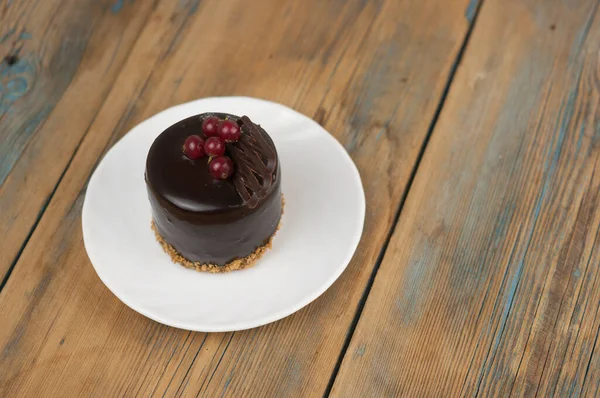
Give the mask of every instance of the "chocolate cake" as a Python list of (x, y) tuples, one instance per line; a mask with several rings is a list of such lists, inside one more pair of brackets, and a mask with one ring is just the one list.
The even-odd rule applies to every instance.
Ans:
[(274, 143), (264, 129), (254, 123), (247, 117), (221, 113), (206, 113), (187, 118), (169, 127), (156, 138), (148, 153), (145, 178), (153, 216), (152, 226), (159, 242), (175, 262), (200, 271), (223, 272), (250, 267), (270, 247), (272, 238), (278, 229), (283, 207), (281, 191), (280, 165)]

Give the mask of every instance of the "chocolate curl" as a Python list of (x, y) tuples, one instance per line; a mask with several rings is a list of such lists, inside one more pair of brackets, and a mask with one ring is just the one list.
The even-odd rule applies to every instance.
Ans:
[(261, 199), (265, 198), (271, 189), (277, 165), (276, 151), (274, 145), (266, 138), (266, 134), (246, 116), (242, 116), (238, 122), (242, 131), (239, 141), (230, 147), (229, 152), (235, 163), (236, 171), (233, 180), (234, 185), (239, 195), (250, 208), (256, 207)]

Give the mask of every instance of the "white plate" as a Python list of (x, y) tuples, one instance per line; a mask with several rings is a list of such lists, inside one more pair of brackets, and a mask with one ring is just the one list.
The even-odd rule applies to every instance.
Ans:
[[(363, 227), (365, 211), (364, 193), (358, 171), (343, 147), (316, 122), (282, 105), (262, 100), (242, 97), (218, 97), (198, 100), (167, 109), (136, 126), (108, 152), (93, 174), (86, 193), (82, 216), (84, 242), (89, 257), (99, 277), (118, 298), (135, 311), (164, 324), (189, 330), (209, 332), (240, 330), (255, 327), (278, 320), (297, 311), (321, 295), (341, 274), (351, 259), (359, 242)], [(273, 242), (273, 247), (253, 268), (222, 274), (200, 273), (173, 263), (158, 244), (150, 227), (151, 213), (144, 181), (145, 160), (152, 142), (167, 127), (189, 116), (210, 111), (247, 115), (266, 129), (276, 145), (282, 168), (282, 188), (286, 202), (282, 225)]]

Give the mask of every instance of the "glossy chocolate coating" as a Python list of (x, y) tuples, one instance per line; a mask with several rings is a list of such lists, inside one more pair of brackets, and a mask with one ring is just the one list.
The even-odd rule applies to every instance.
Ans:
[[(256, 203), (249, 203), (240, 196), (236, 187), (240, 180), (235, 159), (234, 164), (236, 170), (229, 180), (216, 180), (208, 171), (207, 156), (193, 161), (184, 156), (182, 149), (184, 141), (189, 135), (196, 134), (202, 136), (201, 127), (203, 117), (213, 115), (238, 121), (238, 116), (219, 113), (211, 113), (194, 116), (183, 120), (168, 128), (157, 137), (150, 149), (146, 165), (146, 182), (154, 220), (159, 234), (183, 256), (190, 261), (208, 264), (224, 265), (237, 258), (246, 257), (258, 247), (266, 243), (276, 230), (282, 213), (279, 162), (271, 139), (261, 127), (255, 130), (273, 149), (272, 153), (260, 157), (271, 156), (270, 162), (275, 161), (276, 166), (268, 177), (272, 183), (264, 196)], [(229, 144), (227, 154), (236, 146), (244, 147), (244, 143), (241, 139), (239, 143)], [(242, 127), (242, 135), (248, 132)]]

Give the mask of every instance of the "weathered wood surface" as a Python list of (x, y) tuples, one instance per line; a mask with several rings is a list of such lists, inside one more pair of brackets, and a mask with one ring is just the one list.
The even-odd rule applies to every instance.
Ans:
[(45, 208), (82, 138), (86, 133), (110, 90), (132, 46), (145, 24), (153, 5), (153, 1), (119, 2), (88, 0), (59, 0), (29, 1), (1, 0), (0, 5), (0, 234), (2, 241), (0, 253), (0, 285), (14, 263)]
[[(242, 0), (158, 1), (139, 22), (144, 25), (136, 39), (132, 39), (111, 84), (76, 125), (67, 122), (67, 112), (51, 123), (55, 108), (36, 136), (49, 141), (44, 148), (30, 154), (19, 173), (33, 170), (32, 161), (46, 158), (34, 170), (67, 168), (48, 177), (41, 173), (44, 190), (57, 188), (45, 208), (44, 201), (48, 196), (27, 185), (15, 185), (6, 205), (16, 214), (0, 224), (8, 231), (11, 220), (25, 212), (43, 212), (0, 295), (0, 396), (226, 395), (231, 396), (321, 396), (328, 388), (371, 276), (392, 225), (469, 26), (476, 3), (465, 0), (411, 1), (293, 1), (263, 0), (247, 8)], [(345, 145), (361, 171), (368, 202), (365, 236), (355, 257), (339, 281), (316, 302), (283, 321), (249, 331), (223, 334), (192, 333), (162, 326), (137, 314), (118, 301), (100, 282), (89, 263), (81, 240), (80, 211), (87, 180), (102, 154), (133, 125), (168, 106), (203, 96), (233, 94), (249, 95), (275, 100), (293, 107), (319, 121)], [(4, 184), (27, 184), (17, 177), (18, 159)], [(144, 7), (135, 2), (118, 1), (113, 8)], [(73, 144), (56, 144), (57, 137), (69, 137)], [(90, 71), (80, 66), (76, 71), (86, 77)], [(73, 95), (74, 103), (86, 102), (81, 95)], [(19, 254), (16, 237), (10, 249)], [(82, 93), (98, 89), (81, 86)], [(19, 227), (23, 231), (37, 223)]]
[(599, 191), (600, 187), (599, 154), (600, 76), (599, 72), (600, 26), (597, 1), (485, 0), (464, 56), (406, 201), (398, 223), (332, 390), (332, 396), (523, 396), (598, 396), (600, 377), (599, 317), (600, 305)]
[[(456, 60), (477, 13), (478, 1), (354, 0), (321, 1), (261, 0), (248, 7), (242, 0), (114, 1), (1, 0), (0, 5), (0, 229), (0, 317), (0, 396), (321, 396), (330, 392), (334, 396), (431, 396), (486, 395), (598, 396), (600, 383), (600, 355), (597, 343), (600, 328), (599, 231), (598, 113), (600, 96), (598, 0), (485, 0), (453, 80)], [(349, 268), (328, 292), (311, 305), (284, 320), (249, 331), (216, 334), (192, 333), (159, 325), (126, 308), (98, 281), (82, 246), (80, 210), (88, 178), (104, 152), (134, 124), (169, 106), (206, 95), (251, 95), (279, 101), (317, 119), (344, 144), (359, 167), (367, 195), (367, 219), (364, 238)], [(437, 108), (451, 82), (449, 93), (437, 120)], [(401, 214), (388, 246), (387, 241), (399, 210)], [(436, 125), (428, 142), (429, 126)]]

